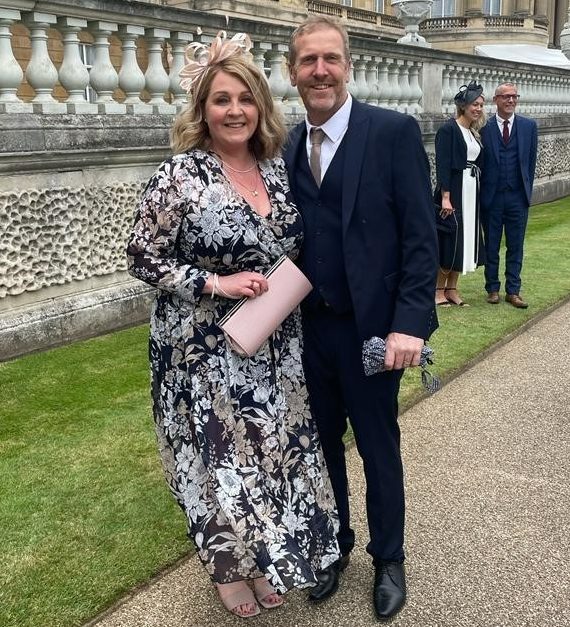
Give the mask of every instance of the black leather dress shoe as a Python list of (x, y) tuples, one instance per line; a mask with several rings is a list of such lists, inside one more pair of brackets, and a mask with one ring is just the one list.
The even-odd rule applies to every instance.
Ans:
[(316, 574), (318, 581), (317, 585), (311, 589), (308, 597), (311, 602), (316, 603), (321, 602), (331, 597), (337, 591), (339, 584), (340, 573), (346, 569), (350, 559), (349, 554), (341, 558), (323, 570)]
[(394, 616), (404, 606), (406, 599), (406, 587), (404, 566), (401, 562), (387, 561), (379, 561), (376, 566), (375, 580), (374, 584), (373, 597), (374, 606), (376, 614), (379, 620), (387, 620)]

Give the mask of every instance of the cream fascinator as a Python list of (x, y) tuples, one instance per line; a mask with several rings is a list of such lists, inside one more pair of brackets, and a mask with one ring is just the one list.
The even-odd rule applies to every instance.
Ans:
[(234, 55), (246, 54), (253, 46), (250, 37), (244, 33), (239, 33), (228, 39), (225, 31), (220, 31), (211, 43), (209, 47), (199, 42), (194, 42), (188, 45), (185, 52), (185, 65), (179, 72), (181, 87), (188, 93), (194, 92), (208, 69)]

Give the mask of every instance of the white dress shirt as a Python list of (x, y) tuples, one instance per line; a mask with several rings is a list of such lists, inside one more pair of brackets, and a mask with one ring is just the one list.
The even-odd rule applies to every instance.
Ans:
[[(515, 114), (514, 114), (509, 118), (508, 117), (509, 138), (512, 134)], [(503, 129), (503, 124), (505, 120), (501, 118), (498, 114), (496, 114), (496, 118), (499, 129), (501, 135), (502, 137)]]
[(325, 174), (347, 130), (352, 106), (352, 98), (349, 93), (346, 101), (332, 117), (323, 124), (319, 126), (312, 125), (306, 117), (307, 137), (306, 142), (307, 156), (310, 160), (311, 145), (310, 140), (310, 132), (311, 128), (321, 128), (326, 135), (321, 146), (321, 154), (320, 158), (321, 166), (321, 180), (324, 179)]

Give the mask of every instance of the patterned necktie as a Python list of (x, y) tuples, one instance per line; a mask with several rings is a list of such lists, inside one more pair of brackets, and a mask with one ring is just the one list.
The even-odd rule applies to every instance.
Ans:
[(315, 127), (310, 129), (310, 139), (311, 147), (309, 163), (310, 164), (310, 168), (318, 187), (320, 187), (321, 181), (321, 166), (320, 162), (321, 152), (321, 146), (325, 136), (324, 130)]
[(506, 119), (503, 123), (502, 138), (505, 145), (508, 143), (509, 139), (509, 123)]

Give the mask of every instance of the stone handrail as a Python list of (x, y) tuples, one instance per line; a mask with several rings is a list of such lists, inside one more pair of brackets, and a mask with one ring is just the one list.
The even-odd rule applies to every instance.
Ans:
[[(185, 103), (186, 95), (178, 84), (178, 73), (183, 63), (184, 49), (190, 41), (208, 42), (220, 28), (221, 18), (199, 12), (161, 7), (160, 20), (153, 5), (102, 0), (96, 6), (108, 6), (110, 11), (93, 18), (88, 5), (80, 7), (68, 0), (46, 3), (36, 2), (32, 11), (3, 7), (5, 0), (0, 7), (0, 113), (85, 114), (175, 114)], [(454, 110), (452, 98), (459, 86), (471, 79), (480, 80), (488, 94), (502, 79), (517, 82), (522, 97), (519, 111), (533, 114), (570, 113), (570, 71), (536, 66), (528, 66), (483, 58), (385, 43), (372, 38), (351, 36), (353, 67), (349, 89), (360, 100), (410, 113), (450, 113)], [(274, 97), (288, 114), (300, 113), (302, 109), (296, 89), (291, 87), (285, 71), (287, 44), (290, 28), (233, 19), (236, 28), (251, 32), (254, 45), (252, 52), (255, 62), (265, 70)], [(24, 71), (16, 60), (12, 47), (12, 31), (15, 25), (28, 34), (31, 57)], [(57, 68), (51, 57), (46, 41), (55, 32), (60, 36), (64, 54)], [(91, 38), (94, 53), (92, 65), (89, 70), (80, 56), (80, 35)], [(347, 10), (339, 5), (311, 0), (308, 6), (323, 11), (332, 6)], [(19, 95), (24, 81), (33, 88), (35, 96), (26, 100)], [(146, 52), (147, 66), (141, 68), (136, 54), (139, 48)], [(95, 95), (93, 103), (87, 99), (88, 88)], [(497, 22), (518, 18), (492, 18)], [(58, 98), (54, 97), (55, 86), (59, 87)]]

